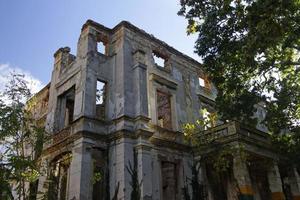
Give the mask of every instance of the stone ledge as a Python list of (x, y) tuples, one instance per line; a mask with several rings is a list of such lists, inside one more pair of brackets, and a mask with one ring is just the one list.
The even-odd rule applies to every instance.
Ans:
[(177, 87), (177, 83), (175, 81), (167, 79), (166, 78), (153, 73), (151, 73), (150, 76), (150, 80), (153, 80), (170, 88), (171, 89), (175, 89), (176, 91)]

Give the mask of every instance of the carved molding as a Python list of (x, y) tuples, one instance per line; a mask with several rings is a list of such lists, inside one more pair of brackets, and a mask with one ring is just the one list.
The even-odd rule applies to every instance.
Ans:
[(150, 80), (153, 80), (161, 84), (166, 86), (171, 89), (175, 89), (176, 91), (177, 87), (177, 83), (175, 81), (167, 79), (166, 78), (153, 73), (151, 73), (150, 76)]

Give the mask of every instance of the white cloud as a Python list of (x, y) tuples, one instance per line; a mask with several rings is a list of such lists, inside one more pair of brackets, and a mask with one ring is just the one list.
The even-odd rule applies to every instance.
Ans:
[(4, 91), (5, 87), (8, 82), (10, 77), (10, 73), (14, 72), (16, 73), (25, 75), (24, 79), (28, 84), (29, 89), (30, 89), (32, 94), (36, 93), (37, 92), (44, 87), (44, 85), (40, 80), (36, 78), (29, 72), (17, 67), (12, 66), (9, 64), (0, 64), (0, 92), (3, 91)]

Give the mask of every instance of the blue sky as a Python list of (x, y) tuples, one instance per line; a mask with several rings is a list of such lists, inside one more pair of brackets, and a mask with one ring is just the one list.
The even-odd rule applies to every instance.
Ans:
[[(141, 28), (186, 54), (197, 59), (197, 55), (193, 54), (196, 36), (186, 36), (186, 20), (182, 17), (176, 15), (179, 8), (179, 0), (0, 0), (0, 75), (4, 75), (10, 69), (16, 69), (19, 71), (23, 71), (34, 79), (40, 80), (40, 86), (48, 83), (51, 77), (51, 73), (53, 66), (53, 54), (58, 48), (66, 46), (71, 47), (71, 52), (75, 54), (77, 41), (80, 33), (81, 27), (87, 19), (91, 19), (111, 28), (121, 21), (126, 20)], [(0, 78), (0, 84), (3, 84)]]

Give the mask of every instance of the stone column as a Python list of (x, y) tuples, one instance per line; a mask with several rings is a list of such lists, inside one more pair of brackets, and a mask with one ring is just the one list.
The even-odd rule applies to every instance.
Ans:
[(145, 200), (149, 200), (152, 199), (152, 175), (153, 177), (152, 168), (152, 158), (150, 150), (151, 150), (151, 147), (141, 145), (136, 147), (137, 152), (138, 170), (139, 183), (141, 183), (141, 199)]
[(293, 168), (290, 173), (289, 176), (289, 182), (291, 189), (292, 194), (293, 196), (293, 200), (300, 200), (300, 177), (298, 172), (296, 168)]
[(77, 140), (74, 145), (72, 152), (72, 159), (70, 167), (68, 198), (70, 200), (87, 200), (92, 199), (92, 188), (93, 188), (92, 184), (93, 166), (92, 157), (91, 153), (92, 153), (88, 143), (86, 143), (84, 138)]
[(280, 174), (279, 169), (277, 163), (274, 162), (273, 166), (271, 166), (270, 170), (268, 172), (268, 180), (271, 193), (272, 199), (273, 200), (283, 200), (285, 199), (282, 186)]
[(240, 193), (239, 195), (239, 199), (242, 200), (254, 200), (254, 194), (248, 169), (245, 161), (241, 159), (239, 155), (236, 155), (233, 160), (233, 169), (234, 177), (237, 182), (238, 188)]

